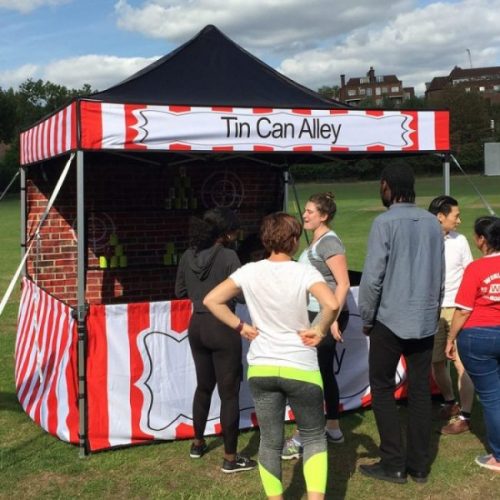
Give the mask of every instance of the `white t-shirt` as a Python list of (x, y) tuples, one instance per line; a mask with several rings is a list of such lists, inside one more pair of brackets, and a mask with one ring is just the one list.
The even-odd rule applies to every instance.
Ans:
[(470, 248), (466, 238), (462, 234), (452, 231), (444, 236), (445, 260), (445, 268), (446, 272), (445, 279), (445, 290), (442, 307), (455, 307), (455, 297), (461, 283), (464, 271), (468, 264), (473, 260)]
[(243, 292), (253, 325), (257, 328), (259, 335), (250, 344), (247, 359), (249, 365), (263, 365), (292, 367), (304, 370), (318, 370), (316, 348), (303, 345), (298, 332), (310, 327), (307, 310), (307, 300), (308, 292), (313, 284), (325, 281), (319, 272), (312, 266), (292, 261), (274, 262), (267, 260), (246, 264), (229, 276)]

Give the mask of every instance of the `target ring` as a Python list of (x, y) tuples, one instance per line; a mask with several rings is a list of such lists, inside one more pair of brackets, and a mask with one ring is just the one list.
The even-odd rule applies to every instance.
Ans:
[[(96, 254), (104, 249), (108, 245), (111, 234), (116, 233), (116, 226), (111, 216), (104, 212), (92, 212), (89, 217), (87, 223), (88, 245), (94, 252)], [(73, 238), (76, 242), (78, 238), (76, 230), (76, 220), (75, 220), (72, 228)]]
[(201, 196), (202, 202), (205, 208), (217, 207), (238, 208), (241, 206), (244, 196), (244, 188), (241, 180), (235, 173), (228, 171), (218, 171), (209, 175), (204, 182), (201, 189)]

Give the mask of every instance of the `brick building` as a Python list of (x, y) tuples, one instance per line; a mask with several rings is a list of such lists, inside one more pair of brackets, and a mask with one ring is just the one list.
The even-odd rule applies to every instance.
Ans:
[(500, 103), (500, 66), (464, 69), (455, 66), (448, 76), (442, 76), (434, 77), (430, 82), (426, 83), (426, 90), (425, 94), (426, 98), (430, 100), (438, 98), (448, 89), (458, 87), (463, 88), (465, 92), (472, 92), (481, 94), (485, 98), (496, 103)]
[(367, 76), (350, 78), (346, 83), (345, 75), (341, 74), (341, 85), (339, 91), (339, 100), (347, 104), (357, 106), (362, 102), (368, 100), (372, 100), (377, 106), (382, 105), (384, 98), (389, 100), (398, 105), (415, 95), (414, 87), (404, 87), (402, 81), (398, 79), (396, 75), (376, 75), (373, 67), (370, 68), (366, 75)]

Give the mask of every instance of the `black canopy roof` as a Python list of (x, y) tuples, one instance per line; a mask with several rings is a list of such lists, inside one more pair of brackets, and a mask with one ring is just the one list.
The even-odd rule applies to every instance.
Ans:
[(201, 106), (265, 107), (278, 108), (307, 108), (320, 109), (349, 107), (337, 101), (328, 99), (282, 75), (231, 40), (213, 25), (208, 25), (193, 38), (175, 50), (118, 84), (102, 92), (94, 94), (91, 98), (107, 102), (161, 104)]

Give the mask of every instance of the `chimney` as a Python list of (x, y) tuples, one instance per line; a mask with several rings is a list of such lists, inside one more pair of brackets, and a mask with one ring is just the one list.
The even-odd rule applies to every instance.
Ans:
[(374, 83), (375, 81), (375, 72), (373, 67), (371, 66), (367, 74), (367, 75), (369, 78), (370, 83)]
[(340, 76), (341, 82), (341, 88), (345, 87), (345, 74), (341, 74)]

